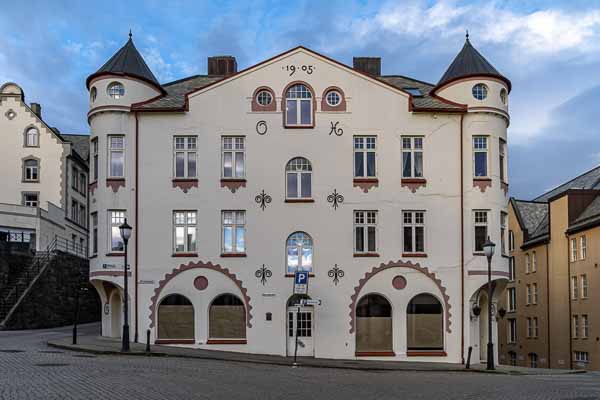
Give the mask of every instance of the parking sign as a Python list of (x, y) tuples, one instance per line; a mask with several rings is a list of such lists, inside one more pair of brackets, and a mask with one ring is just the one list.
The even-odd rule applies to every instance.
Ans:
[(308, 288), (308, 283), (309, 273), (304, 271), (296, 271), (294, 279), (294, 294), (307, 294)]

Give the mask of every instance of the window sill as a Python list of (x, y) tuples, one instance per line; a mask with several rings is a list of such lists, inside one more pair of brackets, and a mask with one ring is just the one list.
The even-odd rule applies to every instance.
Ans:
[(482, 252), (473, 252), (473, 256), (485, 256), (485, 254), (482, 250)]
[(112, 253), (108, 253), (104, 256), (109, 257), (124, 257), (125, 253), (123, 252), (110, 252)]
[(285, 199), (285, 203), (313, 203), (316, 201), (313, 199)]
[(221, 182), (226, 182), (239, 183), (243, 183), (247, 182), (246, 178), (221, 178)]
[[(285, 274), (285, 277), (288, 278), (294, 278), (295, 276), (295, 274), (290, 274), (289, 273)], [(316, 276), (312, 273), (309, 273), (309, 277), (314, 277)]]
[(383, 351), (363, 352), (358, 352), (359, 351), (355, 352), (355, 357), (394, 357), (395, 353), (392, 351)]
[(428, 257), (426, 253), (402, 253), (402, 257), (409, 258), (424, 258)]
[(198, 182), (198, 179), (196, 178), (172, 178), (172, 182)]
[(195, 344), (195, 339), (155, 339), (155, 344), (159, 345), (176, 344)]
[(444, 351), (428, 351), (426, 350), (424, 351), (408, 350), (406, 354), (408, 358), (409, 357), (446, 357), (447, 353)]
[(181, 252), (183, 253), (174, 253), (173, 252), (172, 257), (198, 257), (198, 253), (185, 253)]
[(422, 178), (402, 178), (401, 181), (401, 185), (402, 187), (406, 187), (413, 193), (415, 193), (418, 189), (422, 187), (426, 187), (427, 181), (426, 179)]
[(487, 182), (491, 182), (492, 180), (492, 178), (486, 177), (473, 177), (473, 181)]
[(377, 187), (378, 187), (379, 183), (378, 178), (374, 177), (368, 178), (354, 177), (353, 182), (353, 187), (357, 187), (361, 189), (364, 193), (368, 193), (372, 188)]
[(23, 183), (38, 183), (40, 182), (39, 178), (38, 180), (27, 180), (23, 179), (22, 182)]
[(355, 253), (354, 252), (353, 257), (357, 258), (366, 257), (377, 257), (381, 256), (377, 253), (375, 252), (369, 252), (365, 253)]
[(285, 130), (286, 129), (314, 129), (314, 124), (306, 125), (287, 125), (288, 124), (284, 125)]
[(206, 343), (208, 345), (234, 345), (247, 344), (247, 339), (208, 339)]
[(223, 253), (219, 255), (221, 256), (219, 257), (226, 258), (242, 258), (247, 257), (246, 253)]
[(426, 184), (427, 182), (428, 181), (424, 178), (402, 178), (401, 181), (402, 184)]
[(112, 177), (105, 180), (108, 182), (125, 182), (125, 178), (123, 177)]
[(355, 177), (353, 180), (354, 183), (378, 183), (378, 178), (374, 177), (369, 178), (365, 178)]

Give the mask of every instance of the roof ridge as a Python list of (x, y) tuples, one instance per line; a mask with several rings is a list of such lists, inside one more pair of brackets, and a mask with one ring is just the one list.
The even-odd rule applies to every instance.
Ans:
[(598, 169), (600, 169), (600, 165), (599, 165), (595, 167), (594, 167), (587, 171), (563, 183), (556, 186), (550, 190), (547, 191), (538, 196), (533, 199), (535, 201), (540, 198), (545, 196), (550, 193), (582, 177)]
[(194, 75), (176, 80), (166, 83), (162, 84), (163, 87), (172, 85), (187, 81), (193, 79), (201, 77), (207, 77), (210, 75), (203, 75), (197, 74), (195, 75)]
[(434, 87), (435, 87), (435, 84), (428, 82), (424, 81), (414, 78), (399, 74), (392, 74), (390, 75), (382, 75), (378, 76), (381, 78), (392, 77), (398, 77), (410, 80), (417, 82)]

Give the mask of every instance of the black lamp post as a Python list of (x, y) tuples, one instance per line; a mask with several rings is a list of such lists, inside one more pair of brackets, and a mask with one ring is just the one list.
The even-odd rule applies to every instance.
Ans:
[(127, 224), (127, 220), (125, 217), (124, 223), (119, 226), (120, 234), (124, 244), (124, 298), (123, 302), (124, 306), (124, 320), (122, 336), (122, 352), (129, 352), (130, 348), (129, 332), (128, 315), (128, 279), (127, 256), (127, 251), (128, 241), (131, 235), (132, 227)]
[(488, 236), (487, 240), (483, 245), (484, 253), (487, 259), (488, 263), (488, 333), (487, 356), (487, 370), (494, 370), (494, 354), (493, 345), (492, 322), (492, 295), (491, 272), (491, 261), (494, 254), (495, 246)]

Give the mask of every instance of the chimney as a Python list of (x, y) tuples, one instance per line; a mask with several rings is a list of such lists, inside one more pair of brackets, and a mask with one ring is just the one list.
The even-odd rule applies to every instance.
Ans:
[(353, 57), (353, 68), (358, 71), (365, 73), (372, 76), (381, 76), (381, 57)]
[(237, 63), (235, 57), (231, 56), (215, 56), (211, 57), (208, 57), (208, 76), (228, 76), (233, 74), (237, 72)]
[(42, 114), (41, 105), (38, 103), (33, 103), (33, 101), (30, 105), (31, 110), (41, 119), (42, 119)]

